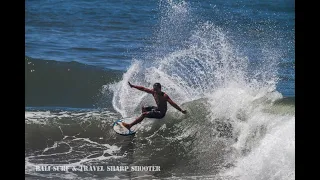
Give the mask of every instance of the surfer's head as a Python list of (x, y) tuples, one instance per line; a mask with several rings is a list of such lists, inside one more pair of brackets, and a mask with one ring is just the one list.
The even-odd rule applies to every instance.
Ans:
[(161, 92), (161, 84), (159, 83), (155, 83), (153, 86), (154, 91), (159, 92)]

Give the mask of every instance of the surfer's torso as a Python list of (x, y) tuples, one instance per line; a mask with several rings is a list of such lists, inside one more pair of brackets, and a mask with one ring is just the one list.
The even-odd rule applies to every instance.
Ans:
[(162, 113), (166, 113), (167, 109), (167, 97), (165, 93), (163, 92), (158, 93), (154, 92), (152, 94), (154, 98), (157, 105), (157, 109)]

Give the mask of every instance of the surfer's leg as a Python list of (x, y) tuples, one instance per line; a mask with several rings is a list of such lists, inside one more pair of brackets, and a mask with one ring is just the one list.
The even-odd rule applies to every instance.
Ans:
[(123, 123), (123, 127), (124, 126), (128, 129), (129, 129), (134, 125), (139, 123), (146, 117), (148, 112), (145, 112), (143, 113), (133, 122), (129, 124), (123, 122), (122, 125)]
[(147, 112), (145, 112), (141, 114), (135, 121), (130, 124), (130, 128), (131, 127), (136, 124), (140, 123), (146, 116)]

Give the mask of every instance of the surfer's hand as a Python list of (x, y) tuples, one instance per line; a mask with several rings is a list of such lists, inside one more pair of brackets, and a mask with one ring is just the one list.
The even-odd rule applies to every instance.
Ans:
[(185, 110), (180, 111), (184, 114), (186, 114), (188, 112)]
[(128, 83), (131, 88), (132, 88), (133, 85), (129, 82)]

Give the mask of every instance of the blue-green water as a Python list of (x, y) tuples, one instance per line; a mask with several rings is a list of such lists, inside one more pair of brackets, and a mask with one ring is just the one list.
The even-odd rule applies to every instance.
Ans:
[[(185, 1), (186, 5), (184, 14), (177, 8), (175, 13), (168, 10), (166, 1), (81, 1), (26, 1), (25, 18), (25, 51), (27, 56), (46, 60), (71, 61), (125, 71), (131, 64), (133, 58), (140, 60), (147, 60), (155, 59), (152, 55), (165, 56), (169, 53), (187, 46), (185, 41), (189, 39), (197, 25), (207, 21), (221, 28), (233, 45), (253, 62), (260, 61), (266, 50), (275, 56), (277, 62), (279, 82), (277, 88), (285, 96), (294, 96), (294, 63), (295, 59), (294, 50), (295, 35), (294, 30), (295, 26), (294, 1), (229, 1)], [(176, 20), (169, 22), (174, 18)]]

